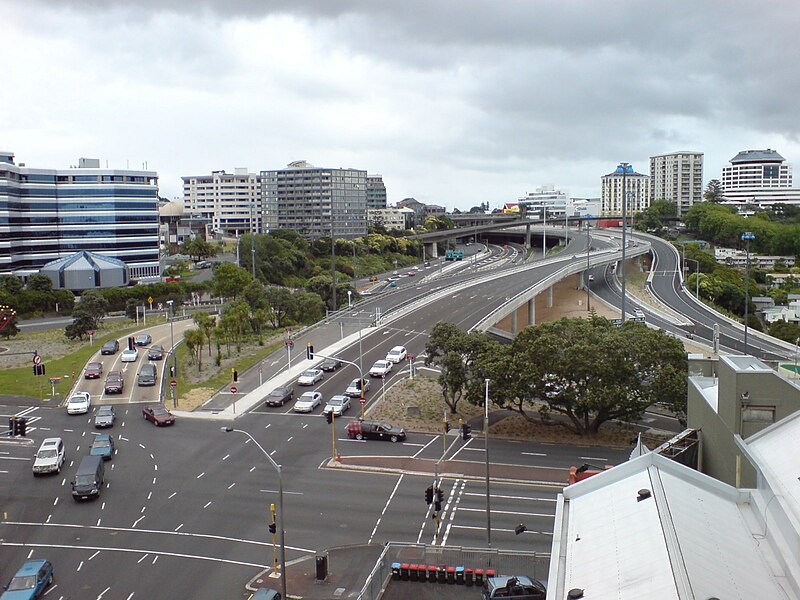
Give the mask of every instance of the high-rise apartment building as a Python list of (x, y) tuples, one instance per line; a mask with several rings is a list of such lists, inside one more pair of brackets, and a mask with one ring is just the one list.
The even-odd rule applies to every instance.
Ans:
[(686, 151), (681, 151), (650, 157), (650, 196), (652, 201), (664, 200), (677, 205), (677, 216), (684, 216), (692, 205), (703, 201), (703, 153)]
[(726, 201), (766, 204), (786, 202), (800, 205), (800, 189), (792, 188), (792, 166), (785, 163), (785, 158), (772, 149), (765, 150), (749, 150), (740, 152), (730, 160), (730, 165), (723, 167), (722, 180), (723, 195)]
[(367, 175), (367, 209), (385, 209), (387, 206), (387, 197), (385, 185), (381, 175)]
[(60, 169), (29, 168), (23, 164), (15, 165), (13, 152), (0, 152), (0, 274), (13, 274), (24, 278), (35, 273), (48, 262), (85, 250), (121, 260), (128, 265), (130, 278), (160, 276), (159, 249), (158, 175), (155, 171), (135, 170), (101, 169), (98, 159), (80, 159), (78, 168)]
[(601, 177), (601, 216), (621, 216), (623, 205), (623, 182), (625, 187), (626, 201), (626, 213), (631, 214), (647, 209), (650, 205), (650, 180), (649, 176), (635, 172), (630, 164), (623, 172), (622, 164), (613, 172)]
[(311, 239), (333, 235), (342, 238), (349, 238), (367, 235), (367, 172), (355, 169), (318, 168), (304, 161), (296, 161), (289, 164), (286, 169), (261, 171), (261, 182), (262, 214), (268, 228), (292, 229)]
[(224, 235), (235, 236), (248, 232), (265, 233), (265, 216), (262, 209), (262, 199), (261, 178), (259, 174), (249, 173), (247, 168), (236, 168), (232, 175), (223, 170), (213, 171), (210, 175), (182, 177), (183, 183), (184, 202), (187, 212), (210, 220), (210, 230)]

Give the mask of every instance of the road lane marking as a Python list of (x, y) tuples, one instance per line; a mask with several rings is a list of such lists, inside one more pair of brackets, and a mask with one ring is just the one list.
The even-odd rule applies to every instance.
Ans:
[(81, 561), (78, 566), (77, 568), (77, 572), (79, 572), (81, 569), (83, 565), (83, 561)]
[(107, 592), (112, 588), (109, 586), (102, 592), (97, 596), (97, 600), (100, 600), (106, 592)]
[(438, 438), (436, 437), (432, 437), (430, 441), (426, 444), (416, 453), (411, 458), (415, 458), (420, 454), (431, 444)]
[[(305, 493), (301, 492), (297, 492), (287, 491), (284, 490), (283, 494), (288, 495), (302, 495)], [(262, 493), (279, 493), (279, 490), (263, 489), (258, 490)]]
[(224, 461), (227, 460), (230, 456), (230, 454), (227, 455), (221, 459)]
[(396, 483), (394, 488), (387, 499), (382, 511), (376, 522), (368, 541), (368, 544), (371, 544), (374, 537), (380, 524), (381, 520), (385, 514), (398, 488), (404, 477), (404, 474), (401, 474), (398, 479)]
[(177, 492), (173, 492), (168, 498), (168, 499), (172, 499), (176, 494), (177, 496)]
[[(491, 497), (493, 498), (503, 499), (518, 500), (527, 502), (534, 501), (539, 501), (556, 503), (558, 499), (554, 498), (535, 497), (508, 495), (503, 495), (492, 493)], [(465, 492), (464, 496), (473, 496), (485, 498), (485, 492), (478, 493), (476, 492)]]
[(182, 522), (181, 524), (174, 529), (175, 532), (179, 531), (184, 525)]
[(231, 484), (230, 484), (227, 489), (229, 490), (233, 488), (236, 484), (235, 482)]
[(209, 507), (212, 503), (211, 501), (210, 501), (206, 503), (203, 508), (204, 508), (204, 509)]
[(205, 472), (200, 473), (197, 477), (196, 475), (196, 479), (202, 478), (205, 474)]
[(606, 462), (608, 459), (604, 457), (590, 457), (580, 456), (582, 457), (578, 457), (582, 460), (593, 460)]
[(96, 551), (86, 560), (91, 560), (95, 557), (100, 553), (100, 551)]
[[(529, 517), (534, 517), (553, 518), (555, 513), (533, 513), (517, 511), (505, 511), (492, 508), (491, 513), (494, 514), (500, 514), (517, 515)], [(468, 512), (476, 512), (485, 513), (486, 511), (485, 507), (481, 508), (470, 508), (462, 507), (460, 510)]]
[(531, 456), (541, 457), (545, 457), (548, 455), (545, 453), (523, 452), (521, 452), (522, 455)]
[(138, 523), (143, 519), (144, 519), (146, 515), (143, 515), (140, 517), (133, 523), (132, 528), (135, 528)]
[(150, 554), (144, 554), (137, 562), (137, 564), (140, 563), (146, 559), (149, 555)]

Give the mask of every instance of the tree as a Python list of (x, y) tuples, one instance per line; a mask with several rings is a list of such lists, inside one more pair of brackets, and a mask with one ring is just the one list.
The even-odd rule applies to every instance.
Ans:
[(200, 312), (194, 315), (193, 319), (199, 329), (203, 334), (208, 344), (208, 348), (209, 356), (211, 356), (211, 346), (213, 330), (216, 326), (216, 318), (207, 313)]
[(82, 339), (89, 333), (87, 332), (96, 329), (96, 323), (95, 319), (85, 308), (80, 305), (73, 311), (73, 322), (65, 327), (65, 334), (68, 339)]
[(52, 281), (48, 276), (37, 273), (32, 275), (28, 278), (26, 286), (29, 291), (35, 291), (49, 293), (53, 291), (53, 286)]
[(304, 291), (296, 291), (292, 296), (293, 301), (291, 310), (286, 314), (293, 322), (304, 324), (309, 324), (318, 322), (325, 316), (326, 308), (322, 299), (316, 294)]
[(17, 295), (23, 290), (24, 286), (22, 281), (19, 277), (12, 275), (0, 275), (0, 288), (13, 296)]
[(83, 312), (91, 319), (92, 325), (89, 329), (96, 329), (104, 316), (107, 314), (109, 303), (101, 294), (98, 290), (87, 290), (81, 295), (81, 300), (76, 311), (79, 310)]
[(437, 365), (440, 369), (440, 374), (438, 380), (442, 390), (444, 402), (450, 409), (451, 414), (456, 414), (458, 402), (462, 399), (463, 394), (468, 382), (468, 371), (465, 361), (465, 357), (462, 353), (466, 345), (466, 334), (451, 323), (441, 322), (435, 325), (428, 338), (425, 349), (426, 353), (425, 366)]
[(188, 255), (191, 258), (195, 258), (198, 260), (212, 257), (216, 255), (217, 251), (211, 243), (210, 243), (201, 236), (197, 235), (189, 238), (186, 238), (180, 248), (181, 253)]
[(264, 291), (264, 295), (267, 303), (270, 308), (269, 315), (272, 326), (276, 328), (282, 327), (287, 314), (291, 311), (292, 305), (295, 301), (292, 294), (287, 288), (279, 286), (268, 286)]
[(707, 185), (706, 190), (703, 194), (705, 201), (715, 203), (721, 202), (724, 198), (723, 193), (723, 189), (721, 183), (718, 179), (711, 179)]
[(17, 325), (17, 315), (15, 310), (9, 306), (5, 305), (0, 305), (0, 335), (7, 340), (8, 339), (17, 335), (20, 331)]
[(797, 340), (800, 339), (800, 326), (796, 323), (780, 320), (774, 322), (769, 325), (768, 330), (769, 335), (787, 342), (793, 343), (797, 343)]
[(192, 329), (186, 331), (184, 334), (184, 341), (193, 358), (196, 357), (198, 366), (198, 372), (202, 369), (202, 349), (205, 341), (205, 337), (202, 331), (198, 329)]
[(222, 298), (231, 298), (235, 300), (249, 284), (253, 281), (251, 276), (246, 270), (231, 263), (222, 263), (216, 267), (211, 281), (211, 285), (215, 295)]

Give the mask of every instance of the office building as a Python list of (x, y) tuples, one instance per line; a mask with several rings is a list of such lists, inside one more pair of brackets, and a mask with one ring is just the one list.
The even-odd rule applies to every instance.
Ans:
[(234, 237), (246, 233), (265, 233), (265, 216), (262, 209), (261, 186), (261, 175), (249, 172), (247, 168), (236, 168), (232, 175), (223, 170), (213, 171), (210, 175), (182, 177), (183, 183), (184, 204), (187, 212), (209, 221), (211, 233)]
[(621, 216), (623, 211), (623, 181), (625, 186), (625, 192), (627, 196), (626, 211), (628, 215), (647, 209), (650, 205), (650, 180), (649, 176), (635, 172), (632, 166), (628, 165), (624, 173), (621, 165), (613, 172), (601, 177), (601, 216)]
[(730, 165), (724, 167), (721, 181), (724, 199), (733, 203), (751, 203), (761, 206), (780, 203), (800, 204), (800, 189), (793, 188), (792, 177), (792, 166), (785, 163), (785, 158), (772, 149), (750, 150), (740, 152), (730, 160)]
[(415, 216), (414, 210), (407, 208), (397, 208), (389, 207), (381, 209), (368, 209), (368, 224), (370, 227), (375, 226), (381, 226), (388, 231), (396, 230), (397, 231), (403, 231), (412, 228)]
[(385, 185), (381, 175), (367, 175), (367, 209), (385, 209), (387, 206), (387, 197)]
[(686, 151), (681, 151), (650, 157), (650, 193), (651, 201), (659, 201), (664, 200), (677, 206), (677, 216), (684, 216), (693, 205), (703, 201), (703, 153)]
[(101, 168), (98, 159), (80, 159), (77, 168), (61, 169), (30, 168), (23, 164), (15, 165), (13, 152), (0, 152), (0, 274), (11, 274), (26, 278), (50, 261), (70, 256), (80, 251), (89, 251), (123, 261), (129, 267), (129, 276), (133, 279), (159, 276), (159, 242), (158, 175), (155, 171)]
[(554, 185), (548, 185), (537, 188), (534, 192), (529, 192), (523, 197), (518, 199), (519, 212), (525, 214), (532, 219), (541, 218), (546, 214), (547, 219), (564, 219), (568, 210), (568, 205), (569, 201), (567, 192), (555, 189)]

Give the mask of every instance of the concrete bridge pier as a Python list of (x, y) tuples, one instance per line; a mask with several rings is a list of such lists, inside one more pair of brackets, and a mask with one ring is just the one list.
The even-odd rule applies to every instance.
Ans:
[(548, 308), (552, 308), (553, 306), (553, 292), (554, 288), (552, 285), (547, 289), (546, 306)]
[(531, 247), (531, 224), (527, 222), (526, 226), (525, 239), (525, 245), (526, 249), (530, 249)]
[(438, 258), (438, 248), (437, 243), (433, 242), (433, 243), (424, 243), (425, 252), (425, 256), (429, 258)]
[(535, 310), (535, 298), (528, 299), (527, 306), (528, 314), (527, 325), (531, 325), (535, 324), (536, 317)]

